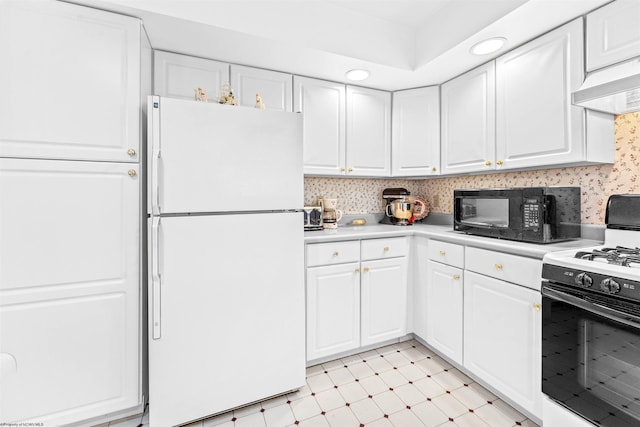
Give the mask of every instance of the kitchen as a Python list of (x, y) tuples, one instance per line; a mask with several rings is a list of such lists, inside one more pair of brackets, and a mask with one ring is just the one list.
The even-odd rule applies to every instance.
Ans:
[[(144, 146), (147, 139), (146, 120), (154, 112), (147, 106), (146, 94), (172, 96), (170, 90), (191, 98), (194, 90), (201, 85), (211, 101), (220, 97), (220, 89), (229, 79), (238, 101), (253, 108), (257, 89), (242, 90), (241, 80), (233, 80), (247, 75), (247, 82), (260, 80), (253, 73), (257, 70), (270, 82), (289, 71), (287, 86), (275, 84), (261, 92), (267, 111), (279, 105), (270, 94), (281, 90), (290, 111), (299, 111), (295, 104), (302, 99), (294, 94), (337, 93), (342, 101), (335, 112), (319, 105), (321, 111), (338, 118), (336, 127), (305, 123), (305, 129), (314, 129), (314, 134), (304, 134), (305, 149), (304, 205), (316, 205), (318, 197), (337, 198), (337, 208), (345, 214), (337, 231), (305, 233), (308, 287), (310, 269), (324, 267), (310, 263), (310, 245), (344, 243), (355, 256), (340, 265), (357, 263), (363, 270), (385, 260), (365, 257), (366, 249), (388, 239), (395, 239), (379, 250), (395, 251), (391, 243), (400, 242), (405, 256), (391, 257), (390, 260), (406, 257), (410, 267), (404, 267), (411, 277), (430, 274), (422, 271), (423, 263), (414, 262), (414, 257), (439, 257), (439, 253), (480, 248), (541, 260), (545, 246), (452, 235), (450, 224), (454, 204), (454, 189), (495, 187), (580, 186), (582, 238), (604, 241), (605, 211), (610, 194), (638, 194), (636, 179), (639, 168), (637, 127), (640, 114), (637, 111), (604, 118), (596, 113), (585, 120), (581, 107), (570, 107), (581, 112), (571, 115), (568, 111), (552, 124), (564, 128), (569, 120), (578, 120), (571, 137), (584, 149), (563, 159), (534, 159), (529, 165), (509, 166), (508, 161), (519, 159), (500, 155), (496, 140), (515, 130), (494, 116), (479, 124), (477, 115), (456, 116), (444, 114), (444, 106), (462, 101), (455, 91), (470, 81), (470, 90), (477, 90), (476, 80), (465, 80), (464, 75), (480, 79), (494, 73), (493, 82), (507, 81), (508, 73), (500, 81), (495, 73), (507, 73), (511, 52), (527, 52), (518, 46), (541, 39), (553, 45), (555, 31), (566, 24), (579, 25), (582, 32), (583, 17), (607, 1), (584, 2), (580, 11), (558, 8), (558, 16), (548, 19), (546, 30), (522, 36), (494, 55), (475, 58), (472, 63), (457, 64), (449, 56), (468, 46), (456, 45), (432, 54), (435, 60), (419, 59), (428, 65), (416, 68), (423, 73), (407, 71), (406, 58), (383, 42), (387, 34), (381, 31), (376, 51), (356, 43), (358, 53), (347, 52), (349, 46), (338, 46), (340, 55), (352, 54), (368, 65), (377, 62), (389, 65), (391, 62), (401, 69), (395, 80), (373, 67), (371, 80), (344, 86), (344, 77), (329, 69), (335, 56), (325, 55), (327, 67), (307, 68), (295, 61), (311, 53), (298, 47), (276, 42), (275, 48), (290, 49), (290, 57), (282, 60), (281, 65), (266, 65), (273, 46), (256, 37), (225, 33), (218, 27), (205, 28), (197, 16), (180, 16), (190, 10), (172, 11), (183, 19), (170, 18), (170, 5), (155, 14), (147, 11), (126, 9), (126, 3), (78, 2), (121, 13), (119, 16), (102, 11), (87, 12), (75, 4), (56, 2), (49, 15), (38, 13), (38, 6), (24, 9), (8, 2), (0, 18), (0, 51), (25, 62), (18, 40), (42, 56), (28, 63), (40, 67), (21, 67), (18, 60), (1, 72), (2, 92), (9, 94), (0, 105), (3, 199), (11, 202), (2, 204), (2, 413), (25, 405), (11, 398), (13, 374), (21, 364), (12, 355), (11, 345), (20, 346), (22, 324), (33, 338), (27, 348), (34, 357), (46, 345), (57, 356), (41, 364), (35, 373), (27, 373), (24, 387), (33, 388), (41, 377), (55, 384), (43, 384), (33, 399), (47, 404), (36, 409), (38, 416), (12, 416), (3, 422), (48, 420), (45, 424), (93, 425), (141, 414), (147, 398), (153, 408), (153, 395), (146, 397), (146, 332), (138, 319), (146, 310), (147, 261), (146, 245), (140, 244), (146, 235), (146, 162), (154, 154)], [(382, 189), (404, 187), (416, 196), (424, 196), (431, 210), (424, 223), (382, 231), (374, 225), (383, 211)], [(428, 119), (407, 125), (437, 143), (412, 142), (409, 137), (405, 146), (394, 144), (402, 135), (391, 134), (401, 129), (391, 113), (401, 111), (397, 102), (409, 88), (437, 88), (434, 93), (417, 92), (417, 101), (405, 98), (408, 105), (428, 112)], [(47, 29), (49, 34), (65, 33), (59, 30), (66, 21), (72, 28), (82, 22), (82, 29), (95, 38), (79, 41), (72, 31), (52, 40), (74, 47), (67, 52), (54, 46), (46, 53), (34, 35), (34, 28)], [(346, 350), (310, 358), (307, 342), (307, 365), (309, 360), (327, 364), (337, 358), (349, 358), (348, 354), (402, 343), (400, 336), (362, 346), (359, 335), (356, 343)], [(16, 167), (18, 159), (41, 159), (47, 161), (47, 177), (63, 176), (47, 187), (37, 176), (38, 170), (25, 173), (23, 167)], [(168, 23), (176, 34), (203, 31), (228, 42), (212, 47), (191, 38), (188, 44), (173, 33), (170, 38), (162, 30)], [(55, 207), (57, 212), (74, 209), (78, 213), (65, 218), (61, 213), (52, 220), (43, 220), (37, 213), (13, 212), (7, 206)], [(162, 70), (196, 70), (207, 78), (218, 75), (208, 85), (192, 82), (189, 76), (172, 81)], [(412, 325), (422, 314), (410, 312), (414, 307), (408, 304), (403, 336), (429, 342), (428, 331), (423, 335)], [(90, 67), (93, 61), (96, 71), (118, 69), (114, 64), (124, 64), (116, 78), (99, 80), (94, 76), (73, 73), (75, 69)], [(439, 143), (448, 139), (467, 138), (481, 134), (482, 141), (475, 141), (471, 148), (448, 152), (448, 147)], [(512, 402), (533, 420), (547, 424), (546, 414), (538, 412), (540, 401), (527, 409), (523, 400)], [(527, 7), (535, 7), (537, 2), (514, 2), (500, 12), (519, 20)], [(87, 353), (76, 358), (49, 337), (60, 336), (60, 328), (68, 328), (67, 345)], [(88, 388), (83, 379), (71, 378), (65, 372), (92, 372), (95, 384), (108, 384), (112, 389)], [(312, 145), (308, 150), (307, 143), (338, 129), (336, 145)], [(488, 112), (512, 112), (499, 104), (515, 100), (500, 95), (500, 87), (494, 89), (498, 95)], [(93, 224), (111, 224), (114, 217), (138, 218), (119, 226), (114, 237), (114, 228), (106, 225), (100, 231)], [(442, 358), (456, 368), (466, 367), (439, 348), (433, 357)], [(101, 190), (89, 190), (73, 176), (83, 175), (94, 180)], [(304, 99), (304, 121), (313, 116), (313, 96)], [(11, 191), (20, 179), (30, 185), (22, 196)], [(344, 227), (351, 219), (366, 218), (367, 225), (361, 228)], [(380, 95), (388, 108), (379, 109), (380, 104), (367, 104), (371, 94)], [(633, 12), (622, 15), (637, 19), (637, 2), (619, 1), (612, 4), (629, 4)], [(466, 92), (463, 98), (468, 105), (486, 98), (476, 97), (477, 92)], [(335, 21), (341, 23), (356, 12), (346, 7)], [(69, 384), (63, 393), (52, 399), (51, 391), (58, 384)], [(94, 366), (112, 366), (98, 375), (86, 360), (92, 357)], [(419, 301), (412, 284), (406, 289), (408, 301)], [(623, 59), (639, 57), (637, 41)], [(576, 47), (574, 27), (570, 46), (581, 53), (577, 57), (583, 61), (583, 47)], [(53, 241), (44, 241), (41, 234), (45, 230), (54, 229)], [(107, 31), (121, 43), (108, 43), (100, 32)], [(369, 140), (371, 150), (357, 150), (363, 138)], [(57, 81), (40, 81), (43, 68)], [(243, 25), (254, 27), (250, 35), (261, 30), (250, 18)], [(466, 270), (466, 264), (451, 259), (451, 267)], [(499, 393), (499, 387), (482, 377), (484, 385)], [(41, 202), (36, 203), (23, 195), (42, 194)], [(93, 107), (105, 114), (105, 120), (86, 106), (102, 101)], [(364, 110), (358, 111), (349, 101), (359, 99)], [(322, 42), (338, 44), (339, 36), (327, 37)], [(582, 84), (583, 77), (572, 81), (572, 92)], [(32, 117), (40, 117), (46, 120), (42, 126), (35, 126)], [(490, 154), (474, 152), (479, 147), (486, 148), (489, 140)], [(407, 42), (405, 31), (391, 41)], [(27, 218), (34, 227), (15, 227)], [(226, 20), (238, 10), (229, 4)], [(301, 37), (300, 44), (313, 38), (313, 32)], [(111, 377), (115, 371), (123, 376), (117, 383)], [(54, 302), (67, 300), (61, 312)], [(71, 317), (69, 307), (75, 307), (79, 317)], [(35, 270), (28, 260), (36, 260), (40, 268)], [(86, 319), (87, 328), (72, 319)], [(531, 133), (531, 126), (518, 122), (521, 127)], [(89, 65), (78, 62), (77, 51)], [(613, 139), (613, 146), (597, 143)], [(72, 194), (84, 195), (80, 204)], [(526, 140), (527, 146), (536, 145), (535, 139)], [(484, 65), (497, 63), (492, 72)], [(608, 136), (590, 141), (601, 132)], [(107, 23), (95, 31), (91, 25)], [(86, 135), (96, 140), (89, 144), (85, 141)], [(81, 300), (92, 303), (69, 306)], [(540, 276), (535, 285), (539, 298)], [(69, 194), (62, 194), (59, 186), (67, 188)], [(364, 128), (353, 125), (363, 119)], [(78, 415), (83, 410), (60, 408), (83, 408), (85, 416)], [(36, 287), (44, 289), (36, 298)], [(104, 168), (98, 174), (92, 166)], [(110, 297), (100, 303), (101, 294)], [(35, 308), (38, 313), (20, 309)], [(80, 296), (76, 293), (79, 288), (85, 288)], [(117, 193), (110, 183), (116, 181)], [(91, 333), (99, 327), (102, 334)], [(433, 100), (438, 100), (433, 114)], [(126, 184), (134, 181), (136, 189)], [(436, 246), (444, 242), (446, 249)], [(446, 28), (436, 28), (446, 34)]]

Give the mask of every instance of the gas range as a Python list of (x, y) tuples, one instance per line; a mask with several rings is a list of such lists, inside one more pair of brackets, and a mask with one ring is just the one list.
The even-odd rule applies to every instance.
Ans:
[(640, 195), (615, 195), (610, 197), (607, 206), (605, 240), (603, 245), (584, 249), (551, 253), (543, 257), (542, 286), (542, 391), (555, 402), (599, 426), (616, 427), (640, 426), (640, 322), (640, 204)]
[[(607, 209), (607, 228), (605, 232), (605, 240), (602, 246), (549, 253), (543, 259), (543, 269), (542, 276), (544, 280), (597, 293), (634, 300), (640, 302), (640, 228), (636, 222), (640, 221), (640, 197), (631, 195), (611, 196)], [(624, 215), (619, 212), (623, 211)]]

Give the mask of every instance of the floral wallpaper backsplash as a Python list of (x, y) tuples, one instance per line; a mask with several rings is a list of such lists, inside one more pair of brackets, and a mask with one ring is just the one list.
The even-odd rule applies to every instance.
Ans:
[(304, 181), (306, 206), (317, 206), (317, 197), (338, 198), (338, 209), (342, 210), (344, 214), (358, 214), (379, 213), (384, 211), (384, 204), (381, 196), (384, 189), (400, 187), (405, 188), (415, 195), (419, 195), (423, 181), (419, 180), (385, 179), (332, 178), (324, 178), (306, 177)]
[(451, 214), (453, 205), (453, 190), (457, 188), (489, 188), (539, 186), (581, 186), (582, 224), (603, 224), (607, 199), (610, 194), (640, 193), (640, 112), (633, 112), (616, 116), (614, 137), (615, 151), (615, 159), (613, 164), (500, 173), (424, 179), (424, 180), (333, 178), (305, 178), (305, 205), (315, 205), (318, 196), (338, 198), (338, 208), (349, 214), (380, 213), (384, 206), (381, 197), (382, 189), (389, 187), (404, 187), (414, 195), (423, 196), (429, 203), (431, 212)]

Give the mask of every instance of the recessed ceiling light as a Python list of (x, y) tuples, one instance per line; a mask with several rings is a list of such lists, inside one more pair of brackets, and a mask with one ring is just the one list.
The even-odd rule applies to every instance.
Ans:
[(352, 81), (361, 81), (367, 79), (369, 76), (369, 72), (368, 70), (360, 69), (354, 69), (349, 71), (345, 73), (346, 78)]
[(506, 38), (501, 37), (497, 37), (482, 41), (476, 44), (471, 47), (470, 52), (476, 55), (485, 55), (496, 51), (503, 47), (506, 42)]

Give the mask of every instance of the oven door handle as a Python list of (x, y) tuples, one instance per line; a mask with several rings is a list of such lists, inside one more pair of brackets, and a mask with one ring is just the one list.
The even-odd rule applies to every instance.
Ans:
[(541, 291), (542, 295), (577, 307), (597, 315), (603, 316), (615, 321), (640, 330), (640, 317), (607, 307), (596, 303), (592, 303), (571, 295), (543, 286)]

